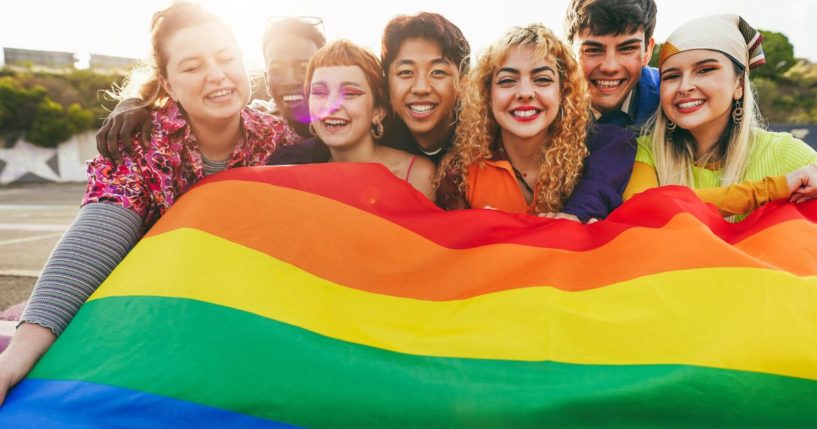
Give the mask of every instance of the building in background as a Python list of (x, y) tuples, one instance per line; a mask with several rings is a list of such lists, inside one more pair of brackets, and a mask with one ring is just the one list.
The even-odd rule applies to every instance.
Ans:
[(138, 60), (134, 58), (104, 55), (91, 53), (89, 61), (89, 69), (101, 73), (116, 73), (118, 74), (125, 73), (133, 67), (137, 65)]
[(36, 69), (61, 70), (74, 70), (77, 59), (75, 54), (70, 52), (46, 51), (3, 47), (4, 57), (4, 61), (7, 66), (24, 66), (22, 67), (32, 66)]

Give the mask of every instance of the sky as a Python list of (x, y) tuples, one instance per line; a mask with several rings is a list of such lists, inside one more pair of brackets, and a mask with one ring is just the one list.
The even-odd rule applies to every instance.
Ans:
[[(226, 1), (198, 0), (204, 7), (220, 15), (233, 27), (244, 51), (249, 69), (259, 69), (263, 66), (260, 42), (266, 22), (280, 16), (319, 16), (323, 18), (327, 39), (345, 38), (379, 52), (379, 43), (382, 30), (389, 19), (396, 15), (428, 11), (440, 13), (460, 27), (477, 54), (512, 26), (540, 22), (554, 30), (558, 34), (563, 34), (563, 19), (568, 0), (519, 0), (507, 2), (426, 1), (370, 1), (314, 0), (281, 1), (234, 0)], [(88, 53), (144, 58), (149, 51), (148, 29), (152, 13), (170, 4), (168, 0), (114, 0), (100, 1), (78, 0), (11, 0), (0, 6), (3, 18), (0, 24), (0, 47), (76, 52), (81, 61), (87, 61)], [(655, 38), (660, 44), (678, 25), (697, 17), (719, 13), (739, 13), (754, 27), (785, 33), (794, 46), (796, 56), (817, 62), (817, 31), (813, 26), (817, 19), (817, 4), (810, 0), (779, 0), (773, 3), (765, 0), (657, 0), (658, 12)]]

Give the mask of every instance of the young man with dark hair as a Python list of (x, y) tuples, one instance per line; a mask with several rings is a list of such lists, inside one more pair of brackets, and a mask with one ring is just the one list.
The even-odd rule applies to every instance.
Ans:
[[(295, 18), (285, 18), (270, 24), (266, 29), (263, 40), (263, 52), (266, 65), (265, 74), (267, 91), (274, 102), (270, 113), (279, 114), (285, 118), (293, 129), (301, 136), (310, 137), (309, 124), (308, 100), (304, 93), (304, 76), (311, 56), (326, 44), (325, 37), (318, 27), (322, 24), (322, 19), (315, 17), (297, 17)], [(253, 102), (252, 107), (264, 107), (261, 103)]]
[(655, 27), (657, 7), (654, 0), (571, 0), (565, 22), (566, 39), (577, 49), (577, 54), (590, 87), (592, 107), (598, 123), (610, 123), (625, 127), (640, 127), (654, 114), (658, 107), (659, 75), (657, 69), (648, 66), (654, 46), (653, 32)]

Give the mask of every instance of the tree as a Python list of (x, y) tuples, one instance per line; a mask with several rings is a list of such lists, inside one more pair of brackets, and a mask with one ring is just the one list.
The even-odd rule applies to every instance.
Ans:
[(653, 50), (651, 58), (649, 62), (649, 65), (653, 67), (658, 67), (658, 61), (661, 49), (662, 49), (663, 44), (661, 43), (656, 43)]
[(766, 58), (766, 64), (752, 71), (752, 76), (756, 78), (764, 78), (774, 80), (779, 80), (796, 63), (793, 46), (784, 34), (778, 32), (759, 30), (763, 36), (763, 40), (762, 44)]

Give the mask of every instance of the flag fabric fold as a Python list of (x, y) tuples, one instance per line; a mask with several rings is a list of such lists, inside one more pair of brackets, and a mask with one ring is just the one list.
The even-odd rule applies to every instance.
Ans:
[(483, 210), (443, 212), (380, 165), (326, 164), (235, 169), (210, 177), (189, 191), (151, 230), (88, 301), (58, 341), (0, 408), (0, 426), (19, 427), (196, 427), (748, 427), (805, 427), (817, 420), (817, 203), (766, 205), (739, 224), (729, 224), (685, 187), (666, 187), (639, 194), (601, 222), (589, 225)]

